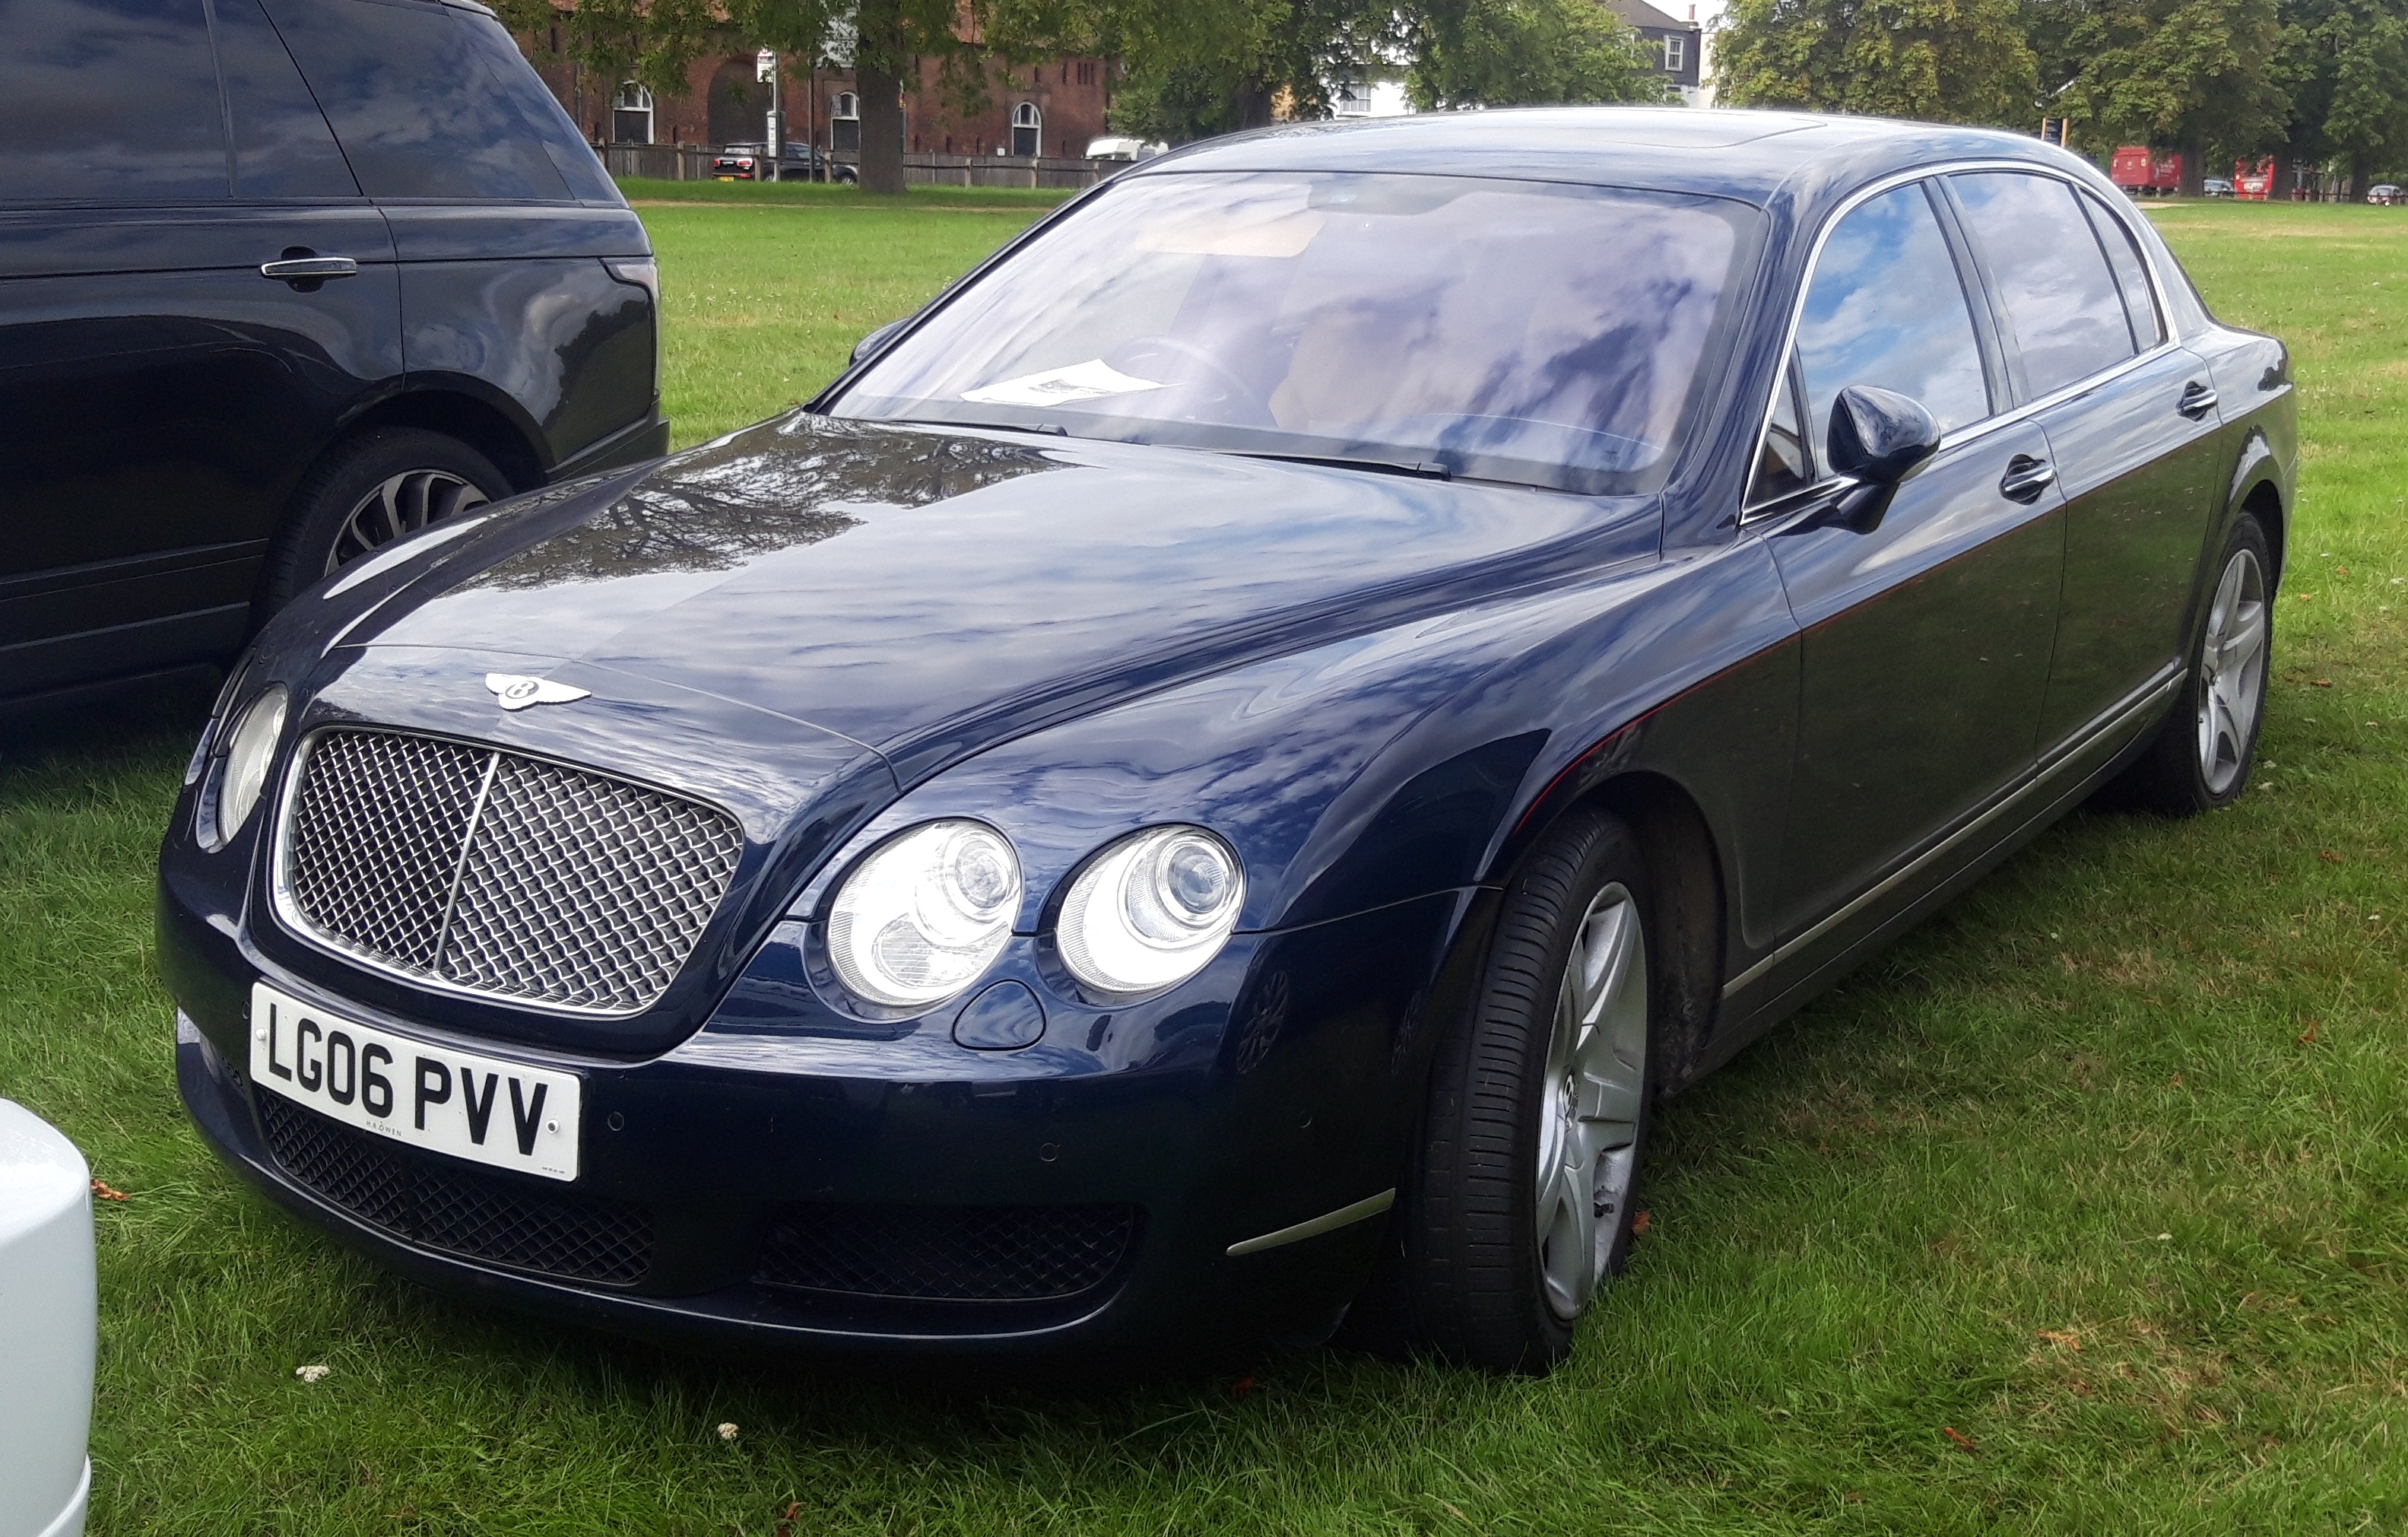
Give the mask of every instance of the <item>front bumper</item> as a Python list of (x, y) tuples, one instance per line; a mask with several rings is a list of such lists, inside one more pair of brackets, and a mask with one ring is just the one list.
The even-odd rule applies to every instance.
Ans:
[[(351, 1017), (431, 1041), (470, 1039), (367, 1006), (262, 954), (240, 924), (161, 894), (164, 971), (180, 1004), (179, 1088), (204, 1136), (272, 1199), (425, 1285), (643, 1336), (781, 1341), (829, 1349), (1044, 1355), (1052, 1358), (1306, 1329), (1333, 1316), (1361, 1286), (1385, 1225), (1378, 1218), (1232, 1256), (1230, 1248), (1376, 1197), (1395, 1185), (1419, 1103), (1440, 957), (1483, 903), (1477, 893), (1447, 893), (1289, 933), (1241, 936), (1199, 977), (1163, 998), (1110, 1013), (1048, 1000), (1043, 1041), (1011, 1053), (956, 1044), (949, 1027), (853, 1034), (780, 1017), (780, 992), (802, 984), (772, 941), (716, 1013), (686, 1042), (644, 1062), (613, 1061), (475, 1041), (585, 1078), (580, 1177), (569, 1186), (414, 1153), (287, 1106), (249, 1084), (243, 1000), (255, 979)], [(1051, 1244), (1111, 1251), (1075, 1265), (1031, 1254)], [(1009, 955), (999, 972), (1042, 984)]]

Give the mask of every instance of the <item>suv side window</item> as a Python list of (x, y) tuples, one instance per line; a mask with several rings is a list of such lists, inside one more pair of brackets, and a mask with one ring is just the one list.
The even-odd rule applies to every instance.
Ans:
[(8, 50), (7, 84), (0, 105), (0, 202), (53, 200), (108, 204), (224, 200), (230, 193), (221, 100), (202, 0), (0, 0), (0, 44)]
[(2141, 254), (2129, 230), (2094, 196), (2085, 194), (2081, 201), (2096, 228), (2123, 296), (2138, 350), (2146, 351), (2165, 340), (2165, 333)]
[(1892, 390), (1916, 399), (1936, 417), (1943, 432), (1982, 419), (1990, 409), (1981, 350), (1959, 272), (1923, 184), (1900, 187), (1861, 204), (1842, 219), (1825, 244), (1809, 288), (1796, 344), (1807, 399), (1808, 444), (1825, 444), (1832, 404), (1842, 387), (1864, 385)]
[(352, 199), (361, 194), (324, 118), (257, 0), (213, 0), (219, 57), (236, 146), (236, 193), (242, 198)]
[(2136, 350), (2126, 320), (2123, 297), (2100, 245), (2069, 185), (2053, 178), (2012, 171), (1952, 175), (1948, 183), (1959, 201), (1970, 234), (1982, 250), (1991, 283), (2019, 348), (2027, 396), (2043, 395), (2131, 357)]
[(495, 89), (491, 71), (473, 45), (469, 29), (451, 8), (423, 0), (270, 0), (269, 14), (328, 117), (363, 192), (371, 198), (570, 201), (569, 190), (517, 104)]

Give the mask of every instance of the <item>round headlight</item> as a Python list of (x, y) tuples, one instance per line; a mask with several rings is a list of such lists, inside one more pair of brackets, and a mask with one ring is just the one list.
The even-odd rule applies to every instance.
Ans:
[(219, 779), (213, 818), (216, 841), (221, 846), (239, 830), (260, 800), (285, 722), (288, 696), (282, 685), (271, 685), (258, 696), (243, 712), (230, 736)]
[(949, 819), (918, 826), (879, 848), (848, 877), (835, 899), (827, 933), (830, 957), (845, 987), (871, 1002), (895, 1007), (925, 1007), (960, 993), (988, 968), (1009, 939), (1023, 887), (1017, 858), (1008, 840), (981, 823)]
[(1185, 980), (1207, 965), (1236, 927), (1244, 895), (1243, 874), (1236, 855), (1220, 838), (1198, 827), (1163, 826), (1138, 832), (1110, 848), (1077, 877), (1063, 905), (1056, 936), (1064, 964), (1081, 982), (1108, 993), (1152, 992)]

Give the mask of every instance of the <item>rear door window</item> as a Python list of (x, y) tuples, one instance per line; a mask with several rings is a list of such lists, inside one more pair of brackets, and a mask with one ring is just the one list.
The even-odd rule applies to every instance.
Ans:
[(2140, 252), (2129, 230), (2097, 198), (2086, 194), (2082, 201), (2104, 248), (2123, 298), (2137, 347), (2143, 352), (2165, 340), (2164, 330)]
[(0, 201), (150, 203), (222, 200), (229, 195), (229, 171), (221, 100), (203, 0), (0, 0), (0, 44), (8, 54), (0, 98)]
[(1856, 384), (1891, 390), (1920, 401), (1945, 431), (1977, 421), (1990, 410), (1979, 341), (1954, 257), (1923, 185), (1914, 183), (1872, 198), (1843, 216), (1826, 242), (1810, 286), (1799, 331), (1798, 352), (1807, 395), (1810, 444), (1825, 445), (1832, 406), (1840, 390)]
[(2136, 352), (2122, 296), (2102, 248), (2069, 185), (2053, 178), (2014, 172), (1980, 172), (1950, 177), (1971, 237), (1978, 243), (2021, 356), (2027, 395), (2043, 395), (2124, 361)]
[(427, 0), (270, 0), (270, 15), (329, 120), (364, 193), (377, 199), (569, 201), (569, 189), (520, 104), (497, 88), (465, 16)]
[(356, 198), (361, 194), (321, 110), (257, 0), (214, 0), (218, 50), (235, 141), (236, 195), (249, 199)]

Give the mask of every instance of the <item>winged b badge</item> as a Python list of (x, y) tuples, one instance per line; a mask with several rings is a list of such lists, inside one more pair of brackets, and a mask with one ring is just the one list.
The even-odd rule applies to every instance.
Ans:
[(574, 702), (590, 697), (591, 691), (535, 677), (495, 672), (485, 675), (485, 684), (496, 697), (502, 709), (514, 711), (535, 705)]

